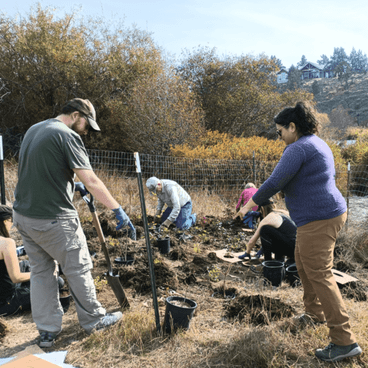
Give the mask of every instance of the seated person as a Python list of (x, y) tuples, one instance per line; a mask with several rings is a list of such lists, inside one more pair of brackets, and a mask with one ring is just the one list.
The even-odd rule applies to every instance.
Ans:
[(276, 209), (276, 207), (272, 200), (268, 200), (259, 205), (259, 211), (262, 219), (255, 233), (247, 244), (246, 252), (238, 258), (242, 259), (248, 257), (250, 258), (250, 253), (259, 237), (261, 239), (262, 249), (257, 253), (257, 257), (260, 257), (263, 253), (266, 261), (272, 259), (272, 253), (276, 254), (274, 259), (284, 262), (285, 256), (289, 257), (287, 263), (290, 264), (294, 263), (294, 258), (296, 235), (297, 228), (295, 223), (290, 218), (287, 211)]
[(29, 261), (24, 261), (18, 263), (15, 241), (10, 238), (9, 232), (12, 225), (12, 209), (8, 206), (4, 205), (0, 205), (0, 317), (7, 316), (16, 314), (22, 311), (31, 309), (30, 300), (30, 287), (29, 289), (30, 272), (24, 272), (25, 270), (29, 270)]
[(167, 207), (161, 217), (162, 226), (168, 227), (172, 224), (174, 224), (181, 230), (186, 230), (196, 223), (196, 214), (192, 214), (192, 203), (190, 195), (177, 183), (171, 180), (161, 180), (155, 177), (152, 177), (147, 180), (146, 185), (151, 194), (156, 194), (158, 198), (158, 204), (156, 209), (156, 213), (154, 217), (154, 222), (156, 222), (156, 218), (161, 215), (162, 209), (166, 203)]
[[(244, 190), (241, 194), (237, 205), (236, 206), (236, 212), (238, 212), (240, 208), (244, 206), (252, 197), (257, 191), (258, 190), (253, 183), (247, 183)], [(252, 208), (252, 211), (257, 211), (258, 206), (256, 206)]]

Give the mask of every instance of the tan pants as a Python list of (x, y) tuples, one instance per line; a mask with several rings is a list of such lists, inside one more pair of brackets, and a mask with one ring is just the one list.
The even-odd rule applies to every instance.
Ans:
[(14, 224), (22, 236), (24, 246), (30, 261), (31, 269), (31, 299), (32, 317), (39, 331), (45, 331), (57, 333), (61, 331), (63, 311), (59, 301), (58, 280), (54, 260), (58, 261), (68, 281), (80, 324), (89, 333), (105, 314), (105, 310), (97, 300), (94, 282), (90, 271), (92, 264), (84, 234), (78, 218), (73, 219), (55, 220), (35, 219), (24, 216), (14, 211), (13, 216)]
[(331, 269), (333, 265), (333, 257), (336, 238), (338, 233), (344, 225), (347, 217), (346, 212), (344, 214), (333, 219), (314, 221), (298, 228), (297, 233), (295, 253), (295, 259), (298, 272), (300, 278), (304, 289), (304, 294), (303, 299), (306, 312), (320, 321), (326, 320), (330, 331), (329, 335), (333, 344), (345, 346), (356, 342), (355, 336), (351, 330), (348, 316), (345, 305)]

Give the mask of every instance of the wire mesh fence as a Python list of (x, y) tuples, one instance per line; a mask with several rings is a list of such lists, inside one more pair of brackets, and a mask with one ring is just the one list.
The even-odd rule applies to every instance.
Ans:
[[(263, 182), (272, 171), (277, 162), (266, 162), (258, 160), (212, 160), (185, 158), (144, 154), (140, 154), (140, 161), (143, 178), (147, 179), (152, 176), (155, 176), (162, 179), (170, 179), (176, 181), (186, 189), (191, 190), (204, 189), (214, 192), (223, 191), (225, 188), (231, 191), (234, 189), (239, 190), (248, 182), (253, 182), (256, 184)], [(91, 163), (94, 169), (103, 170), (114, 174), (118, 174), (128, 177), (135, 177), (135, 167), (134, 154), (132, 153), (107, 151), (87, 150), (90, 157)]]
[[(252, 160), (212, 160), (185, 158), (144, 154), (140, 154), (142, 177), (147, 179), (152, 176), (164, 179), (174, 180), (187, 189), (207, 189), (214, 192), (223, 191), (225, 187), (230, 190), (234, 189), (239, 190), (248, 182), (253, 182), (256, 186), (260, 186), (272, 172), (278, 162), (268, 162), (254, 156)], [(94, 169), (100, 169), (113, 174), (118, 174), (128, 177), (135, 177), (135, 162), (133, 153), (93, 150), (87, 150)], [(340, 191), (346, 195), (368, 196), (368, 165), (349, 165), (341, 166), (336, 169), (336, 180)]]
[[(154, 175), (161, 179), (170, 179), (176, 181), (188, 191), (206, 190), (211, 193), (221, 194), (224, 198), (233, 202), (237, 200), (246, 183), (252, 182), (258, 187), (265, 181), (272, 172), (277, 163), (263, 161), (261, 157), (255, 157), (251, 160), (212, 160), (183, 158), (144, 154), (140, 154), (140, 160), (142, 176), (145, 180)], [(361, 219), (368, 218), (368, 214), (365, 209), (368, 203), (368, 165), (347, 165), (336, 168), (336, 184), (346, 198), (350, 215), (359, 210), (357, 217)], [(110, 175), (118, 175), (124, 178), (136, 178), (135, 162), (133, 153), (125, 152), (94, 150), (89, 149), (88, 152), (92, 167), (96, 170), (101, 170)], [(15, 179), (7, 180), (6, 199), (12, 203), (14, 199)]]
[[(161, 179), (170, 179), (176, 181), (190, 192), (198, 190), (206, 190), (212, 193), (220, 194), (228, 202), (235, 202), (247, 183), (252, 182), (258, 187), (269, 177), (278, 162), (266, 162), (260, 157), (256, 158), (254, 154), (252, 160), (211, 160), (182, 158), (167, 156), (140, 154), (140, 160), (143, 179), (155, 176)], [(336, 167), (336, 183), (339, 189), (346, 199), (348, 208), (348, 223), (353, 224), (359, 227), (365, 226), (368, 219), (368, 165), (348, 165)], [(100, 169), (115, 174), (123, 175), (128, 178), (135, 177), (135, 163), (133, 153), (129, 153), (108, 151), (88, 150), (92, 165), (96, 169)]]

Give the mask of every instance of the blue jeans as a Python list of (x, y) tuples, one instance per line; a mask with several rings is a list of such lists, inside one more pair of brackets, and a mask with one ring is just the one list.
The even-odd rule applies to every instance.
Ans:
[[(190, 228), (191, 226), (195, 224), (196, 220), (196, 214), (192, 214), (192, 203), (193, 202), (189, 201), (182, 207), (178, 216), (174, 222), (175, 225), (181, 230), (186, 230)], [(160, 221), (164, 222), (169, 216), (172, 211), (172, 208), (168, 207), (167, 207), (163, 214)]]

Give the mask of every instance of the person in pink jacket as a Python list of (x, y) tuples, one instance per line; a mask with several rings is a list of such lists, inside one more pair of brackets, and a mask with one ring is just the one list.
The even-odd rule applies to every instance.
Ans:
[[(257, 191), (258, 190), (253, 183), (247, 183), (244, 190), (241, 194), (237, 205), (236, 208), (236, 212), (238, 212), (240, 208), (244, 206), (252, 197)], [(251, 209), (252, 211), (256, 211), (258, 207), (259, 206), (256, 206)]]

